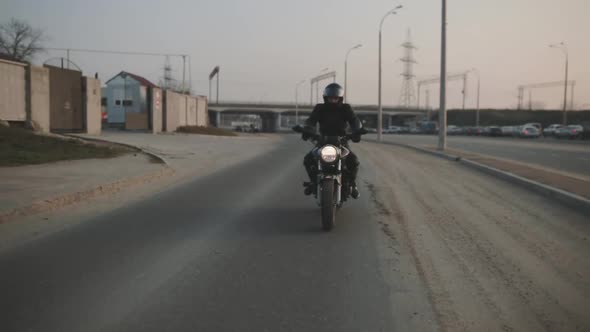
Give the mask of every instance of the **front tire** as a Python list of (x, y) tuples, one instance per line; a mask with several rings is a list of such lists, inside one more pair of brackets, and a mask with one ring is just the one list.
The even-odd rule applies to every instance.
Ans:
[(322, 223), (322, 227), (324, 231), (329, 231), (333, 228), (335, 224), (336, 210), (336, 204), (334, 204), (334, 179), (323, 179), (321, 187), (321, 201)]

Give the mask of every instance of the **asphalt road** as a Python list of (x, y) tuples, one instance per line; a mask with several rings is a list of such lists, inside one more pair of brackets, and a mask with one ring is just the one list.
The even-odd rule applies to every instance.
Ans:
[[(524, 139), (457, 136), (448, 136), (447, 146), (451, 148), (513, 160), (537, 165), (558, 170), (586, 176), (590, 176), (590, 141), (575, 141), (548, 139)], [(385, 139), (405, 143), (436, 146), (438, 142), (438, 136), (430, 135), (384, 135)]]
[(318, 209), (313, 200), (302, 195), (302, 158), (309, 146), (291, 136), (272, 153), (148, 198), (47, 236), (0, 252), (0, 331), (336, 331), (523, 330), (588, 330), (590, 297), (589, 219), (539, 196), (440, 159), (397, 148), (367, 143), (354, 146), (363, 164), (360, 176), (362, 198), (347, 203), (339, 213), (337, 227), (330, 233), (321, 232)]

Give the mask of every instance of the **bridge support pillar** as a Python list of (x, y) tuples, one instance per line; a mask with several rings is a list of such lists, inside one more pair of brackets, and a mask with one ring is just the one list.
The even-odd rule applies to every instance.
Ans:
[(275, 126), (274, 131), (280, 131), (281, 125), (281, 121), (282, 117), (280, 113), (276, 113), (275, 116)]
[(221, 112), (217, 111), (219, 112), (216, 112), (216, 127), (221, 127)]

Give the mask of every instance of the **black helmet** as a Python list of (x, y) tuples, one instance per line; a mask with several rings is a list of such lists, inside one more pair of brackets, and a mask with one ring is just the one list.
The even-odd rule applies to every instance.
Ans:
[(344, 89), (339, 84), (335, 83), (330, 83), (332, 84), (327, 85), (324, 90), (323, 95), (324, 102), (327, 103), (327, 98), (333, 97), (337, 97), (339, 99), (339, 103), (343, 102), (344, 93)]

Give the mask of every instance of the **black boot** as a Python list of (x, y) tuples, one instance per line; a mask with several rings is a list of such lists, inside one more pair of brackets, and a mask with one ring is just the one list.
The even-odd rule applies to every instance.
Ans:
[(351, 187), (351, 197), (355, 199), (358, 199), (360, 197), (360, 193), (359, 192), (355, 181), (353, 181)]
[(304, 188), (305, 186), (304, 193), (307, 197), (308, 196), (315, 193), (317, 186), (314, 182), (304, 182)]

